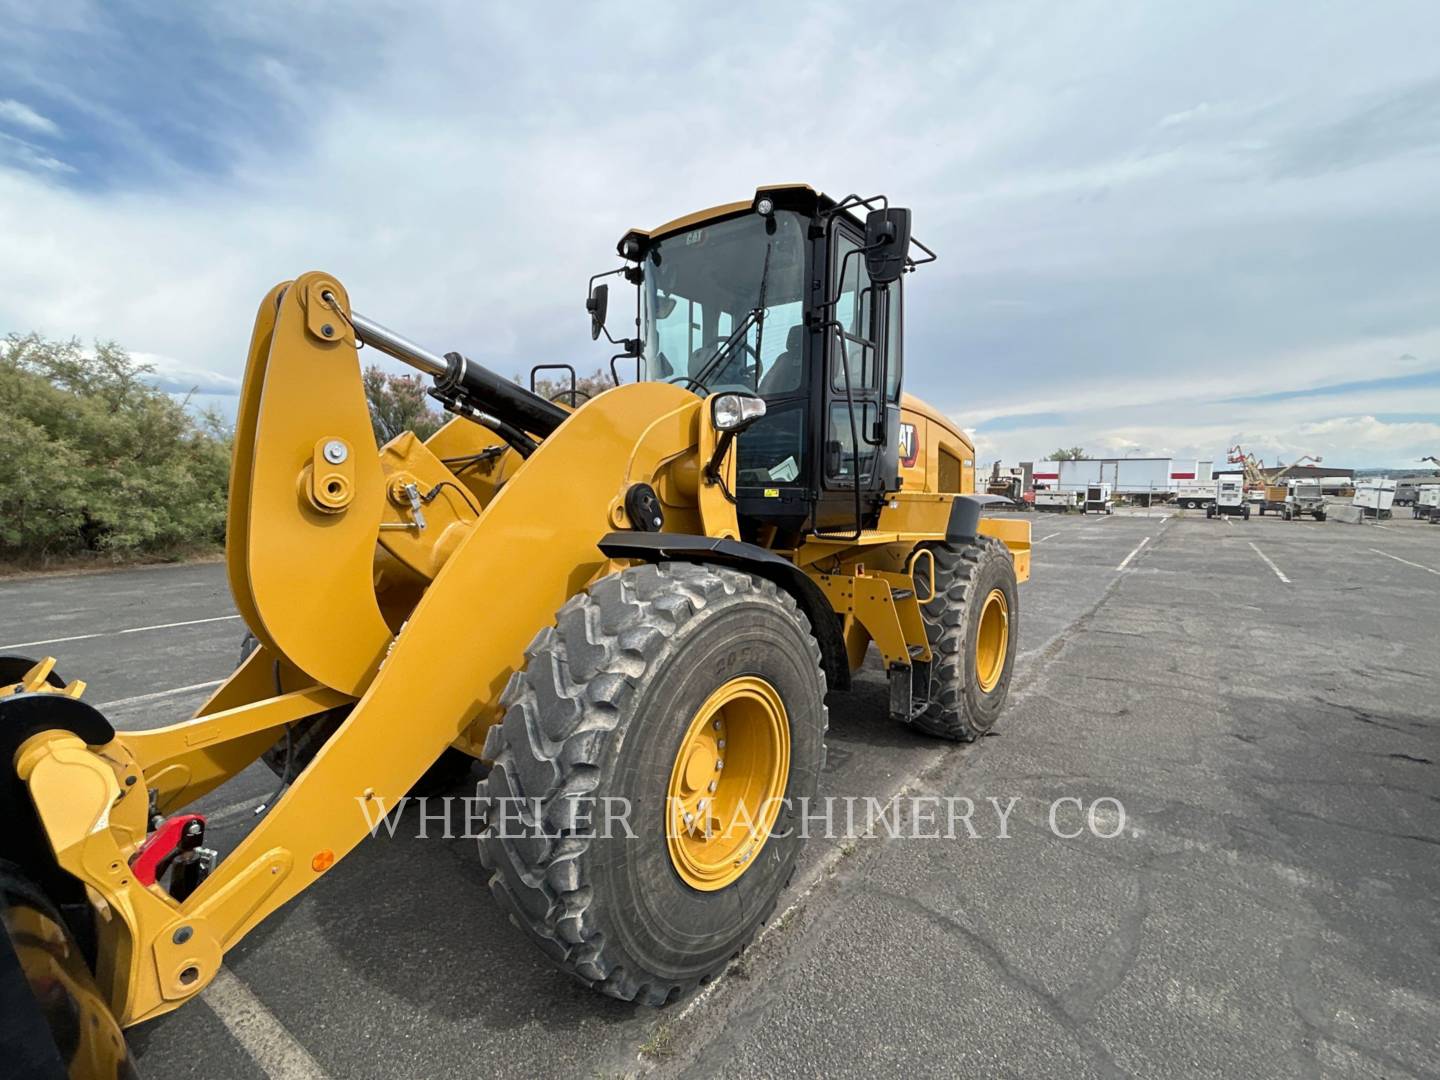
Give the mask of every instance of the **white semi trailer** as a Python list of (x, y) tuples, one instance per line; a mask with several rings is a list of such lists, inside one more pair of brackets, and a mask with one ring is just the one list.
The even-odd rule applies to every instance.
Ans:
[(1211, 461), (1176, 461), (1170, 458), (1121, 457), (1117, 458), (1091, 458), (1037, 461), (1033, 467), (1033, 480), (1037, 488), (1083, 493), (1094, 484), (1108, 484), (1114, 496), (1124, 496), (1136, 499), (1166, 498), (1175, 492), (1178, 483), (1211, 485)]

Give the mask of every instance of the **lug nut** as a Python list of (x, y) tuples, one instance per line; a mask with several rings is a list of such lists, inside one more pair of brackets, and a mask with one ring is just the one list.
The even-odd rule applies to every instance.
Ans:
[(719, 749), (724, 749), (726, 746), (726, 739), (722, 738), (718, 740), (717, 745)]
[(708, 786), (708, 790), (712, 793), (716, 792), (717, 785), (716, 781), (712, 780)]
[(716, 770), (722, 770), (724, 766), (723, 760), (717, 759), (715, 766)]
[(719, 731), (721, 727), (721, 722), (718, 718), (713, 721), (713, 726), (714, 730)]

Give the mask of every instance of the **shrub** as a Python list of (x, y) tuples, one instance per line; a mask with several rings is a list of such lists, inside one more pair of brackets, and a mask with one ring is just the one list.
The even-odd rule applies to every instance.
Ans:
[(0, 400), (7, 402), (8, 421), (0, 426), (0, 558), (37, 559), (89, 551), (119, 555), (150, 553), (221, 542), (224, 535), (230, 436), (214, 413), (195, 419), (183, 405), (145, 380), (151, 368), (136, 362), (114, 342), (98, 343), (90, 355), (75, 341), (54, 341), (11, 333), (0, 345)]

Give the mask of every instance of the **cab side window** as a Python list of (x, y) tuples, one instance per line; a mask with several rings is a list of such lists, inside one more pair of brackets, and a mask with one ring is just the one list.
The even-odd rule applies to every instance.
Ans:
[(859, 243), (847, 233), (841, 232), (838, 236), (834, 255), (839, 292), (833, 315), (840, 328), (832, 328), (831, 386), (834, 391), (843, 393), (848, 381), (852, 393), (874, 386), (878, 372), (876, 342), (874, 336), (874, 304), (876, 292), (870, 282)]
[[(898, 347), (898, 284), (880, 288), (873, 285), (865, 265), (861, 240), (843, 228), (837, 232), (832, 255), (833, 293), (837, 298), (828, 335), (829, 363), (825, 477), (841, 486), (870, 482), (879, 454), (874, 434), (884, 415), (881, 381), (885, 365), (883, 349), (889, 345), (889, 312), (896, 311), (894, 338)], [(899, 391), (899, 365), (885, 374), (885, 400), (895, 400)]]

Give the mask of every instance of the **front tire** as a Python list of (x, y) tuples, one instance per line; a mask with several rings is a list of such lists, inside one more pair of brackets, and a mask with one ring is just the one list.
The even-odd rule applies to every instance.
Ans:
[[(489, 824), (480, 841), (480, 853), (498, 902), (560, 968), (609, 996), (662, 1006), (720, 971), (755, 935), (793, 873), (801, 842), (797, 827), (823, 766), (826, 686), (817, 643), (792, 597), (767, 580), (713, 566), (666, 563), (629, 568), (603, 579), (562, 606), (555, 625), (539, 632), (503, 693), (504, 717), (487, 736), (486, 756), (494, 761), (482, 793), (489, 801)], [(680, 777), (702, 798), (713, 776), (721, 803), (733, 778), (746, 791), (745, 714), (707, 712), (734, 685), (779, 702), (783, 770), (773, 758), (753, 775), (777, 779), (782, 797), (770, 828), (752, 833), (727, 872), (722, 855), (711, 878), (675, 851), (670, 796)], [(696, 772), (692, 739), (711, 733), (711, 715), (716, 735), (729, 732), (731, 762), (704, 760)], [(601, 827), (613, 807), (623, 807), (626, 827)]]
[(994, 728), (1007, 700), (1018, 644), (1019, 618), (1018, 591), (1013, 560), (1005, 544), (994, 538), (981, 536), (968, 543), (939, 543), (927, 545), (935, 559), (935, 595), (920, 605), (932, 654), (930, 705), (909, 723), (927, 733), (955, 741), (970, 742)]

